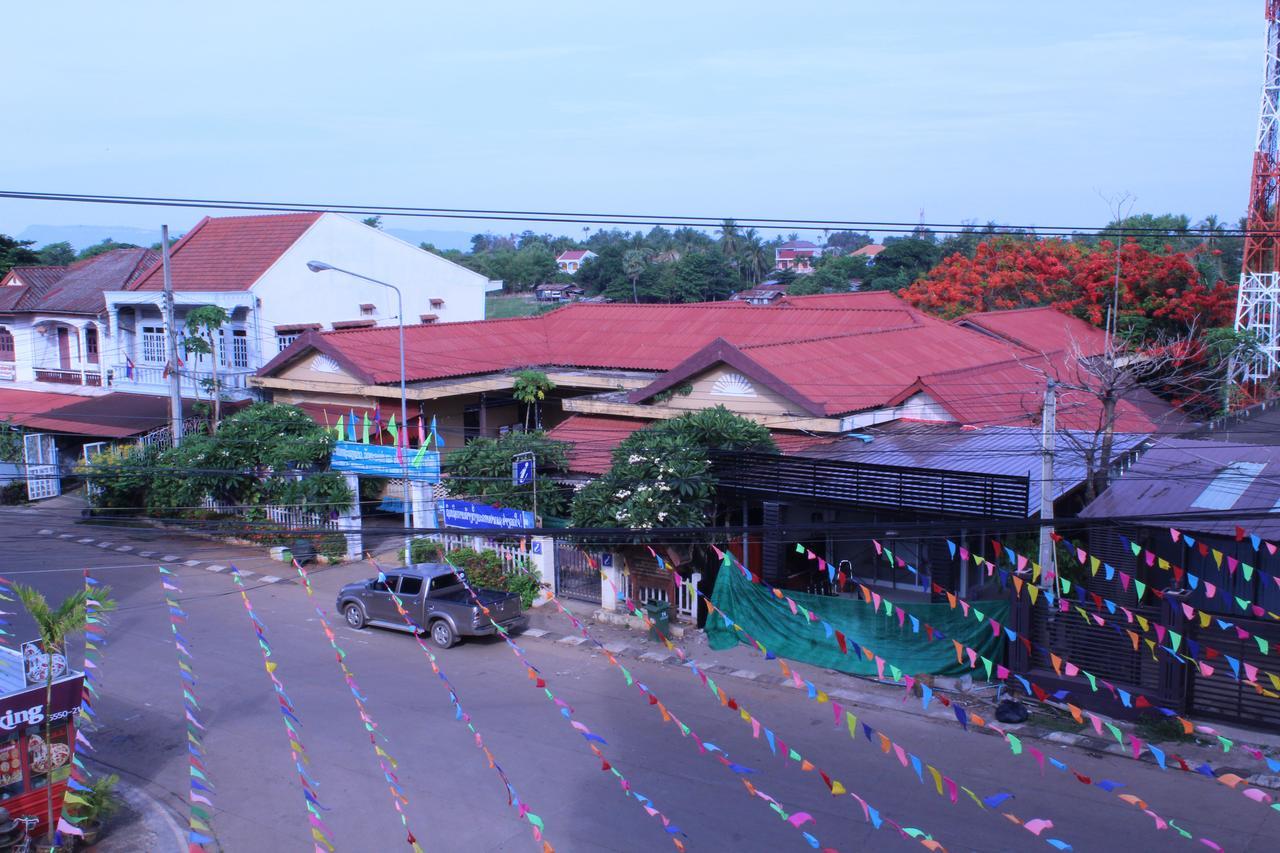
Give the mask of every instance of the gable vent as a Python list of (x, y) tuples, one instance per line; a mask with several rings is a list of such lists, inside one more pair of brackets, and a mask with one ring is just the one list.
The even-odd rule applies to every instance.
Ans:
[(755, 389), (747, 378), (738, 373), (725, 373), (714, 382), (710, 394), (720, 396), (753, 397), (757, 396)]

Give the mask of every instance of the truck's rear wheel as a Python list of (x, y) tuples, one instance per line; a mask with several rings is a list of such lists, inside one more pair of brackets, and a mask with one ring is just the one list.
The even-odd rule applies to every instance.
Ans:
[(437, 646), (443, 649), (448, 649), (456, 643), (457, 639), (455, 631), (446, 620), (440, 619), (430, 625), (430, 632), (432, 640)]
[(363, 628), (365, 624), (365, 619), (363, 609), (357, 603), (348, 603), (344, 609), (344, 616), (347, 623), (350, 627), (357, 630)]

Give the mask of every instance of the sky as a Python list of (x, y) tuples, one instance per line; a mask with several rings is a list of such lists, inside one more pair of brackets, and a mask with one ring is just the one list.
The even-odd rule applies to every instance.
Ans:
[[(1246, 202), (1265, 47), (1263, 0), (1117, 0), (1058, 3), (982, 0), (830, 0), (826, 2), (524, 2), (224, 0), (201, 4), (67, 0), (6, 4), (6, 120), (0, 123), (0, 189), (331, 203), (695, 216), (1002, 223), (1047, 226), (1099, 226), (1111, 218), (1112, 202), (1127, 192), (1136, 211), (1239, 218)], [(0, 234), (38, 224), (189, 228), (205, 211), (0, 200)], [(580, 233), (579, 226), (396, 219), (390, 227)]]

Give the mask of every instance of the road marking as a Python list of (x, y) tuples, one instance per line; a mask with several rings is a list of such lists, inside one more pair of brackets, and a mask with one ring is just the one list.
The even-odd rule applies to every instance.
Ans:
[(41, 529), (36, 532), (41, 535), (50, 535), (54, 533), (54, 531), (50, 529)]
[(587, 642), (585, 638), (566, 636), (557, 641), (557, 642), (569, 645), (577, 646)]
[(178, 555), (164, 555), (161, 559), (165, 562), (173, 562), (177, 561), (181, 559)]
[(214, 572), (222, 572), (227, 570), (227, 567), (222, 565), (216, 564), (209, 564), (205, 566), (206, 570)]
[(278, 583), (284, 580), (282, 578), (270, 575), (265, 575), (261, 577), (262, 581), (266, 583)]
[(104, 549), (113, 547), (112, 543), (108, 542), (98, 542), (96, 546), (97, 547)]
[(91, 538), (83, 538), (76, 541), (80, 544), (92, 544), (95, 540)]
[(115, 550), (119, 552), (129, 552), (134, 550), (134, 546), (128, 545), (123, 545), (116, 548)]
[(252, 571), (246, 570), (237, 570), (240, 575), (246, 577), (251, 577), (256, 575), (256, 573)]
[(182, 564), (188, 567), (194, 567), (200, 565), (202, 561), (198, 560), (188, 560)]
[(65, 533), (61, 533), (63, 534), (58, 534), (58, 538), (63, 539), (70, 539), (74, 538), (74, 534)]
[(152, 557), (157, 553), (153, 551), (141, 551), (137, 553), (141, 557), (147, 558)]
[(544, 630), (536, 628), (527, 628), (522, 635), (538, 638), (545, 636), (548, 633)]

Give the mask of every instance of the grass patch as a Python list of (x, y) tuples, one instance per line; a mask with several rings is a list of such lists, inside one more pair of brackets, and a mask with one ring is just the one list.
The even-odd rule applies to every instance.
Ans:
[(1156, 742), (1191, 742), (1196, 740), (1195, 736), (1186, 734), (1182, 724), (1175, 718), (1149, 712), (1141, 715), (1136, 726), (1136, 734), (1146, 740)]
[(538, 313), (540, 306), (531, 295), (527, 298), (523, 296), (492, 296), (486, 296), (485, 313), (485, 319), (499, 319), (528, 316)]

